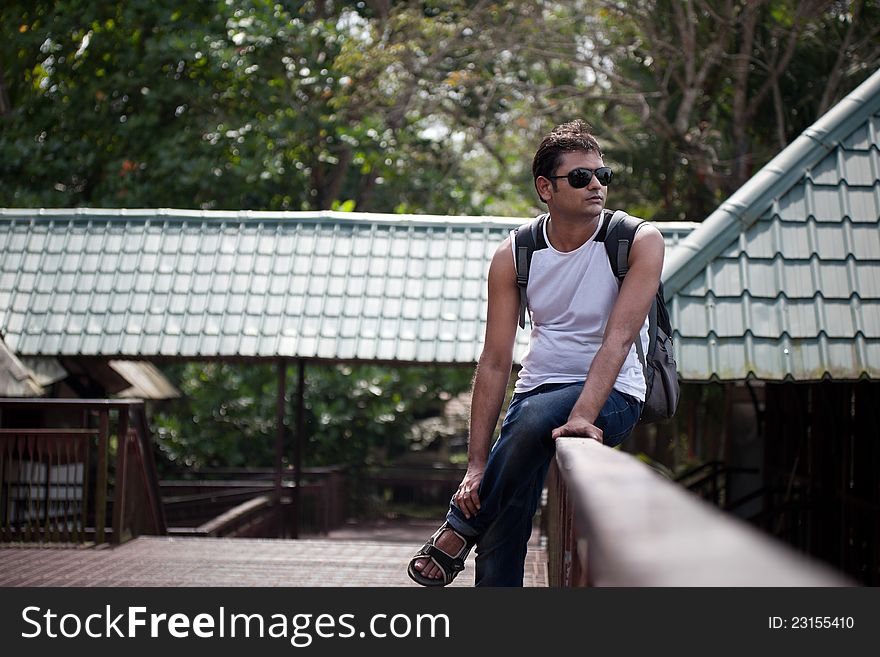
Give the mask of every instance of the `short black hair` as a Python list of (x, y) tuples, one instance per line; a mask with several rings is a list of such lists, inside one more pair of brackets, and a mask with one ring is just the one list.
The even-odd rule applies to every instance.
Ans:
[[(579, 119), (566, 123), (560, 124), (544, 137), (535, 154), (532, 165), (533, 179), (536, 183), (538, 177), (542, 176), (547, 177), (553, 175), (565, 153), (596, 151), (601, 157), (603, 154), (600, 147), (592, 132), (591, 126)], [(542, 202), (546, 202), (542, 197)]]

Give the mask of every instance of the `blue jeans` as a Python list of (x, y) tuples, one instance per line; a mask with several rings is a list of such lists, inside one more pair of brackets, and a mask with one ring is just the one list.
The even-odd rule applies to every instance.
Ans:
[[(463, 535), (477, 537), (475, 582), (477, 586), (522, 586), (527, 545), (532, 529), (532, 523), (555, 447), (551, 434), (552, 430), (565, 424), (572, 408), (583, 388), (583, 382), (572, 383), (546, 384), (528, 392), (515, 394), (510, 402), (498, 439), (492, 447), (479, 491), (480, 511), (469, 519), (452, 502), (446, 520)], [(613, 389), (594, 424), (603, 431), (604, 444), (613, 447), (619, 444), (629, 435), (639, 418), (642, 401)]]

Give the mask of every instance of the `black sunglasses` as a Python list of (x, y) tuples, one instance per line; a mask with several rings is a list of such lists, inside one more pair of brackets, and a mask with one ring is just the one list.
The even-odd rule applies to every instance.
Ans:
[(601, 167), (594, 170), (587, 168), (580, 167), (572, 170), (565, 175), (559, 176), (545, 176), (550, 180), (566, 178), (570, 186), (574, 188), (585, 188), (591, 181), (594, 174), (602, 186), (608, 185), (612, 179), (613, 173), (611, 167)]

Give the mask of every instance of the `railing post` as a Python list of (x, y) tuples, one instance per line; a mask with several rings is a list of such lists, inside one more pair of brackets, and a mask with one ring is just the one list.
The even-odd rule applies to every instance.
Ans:
[[(7, 473), (7, 467), (11, 467), (11, 449), (12, 439), (4, 437), (4, 440), (0, 441), (0, 486), (6, 489), (0, 491), (0, 501), (5, 497), (6, 501), (6, 506), (0, 513), (3, 520), (2, 527), (0, 527), (0, 536), (5, 543), (11, 540), (11, 502), (12, 498), (11, 491), (11, 473)], [(9, 458), (6, 457), (9, 452)]]
[(107, 468), (109, 421), (107, 408), (98, 410), (99, 425), (96, 476), (95, 515), (95, 544), (100, 544), (105, 542), (106, 506), (107, 502)]
[(34, 471), (35, 467), (34, 462), (34, 444), (35, 440), (32, 435), (27, 435), (23, 440), (24, 449), (21, 451), (27, 455), (27, 464), (24, 484), (26, 488), (26, 533), (24, 534), (29, 542), (34, 540), (34, 517), (36, 516), (35, 509), (37, 502), (34, 501), (33, 489)]
[(161, 535), (167, 533), (167, 527), (164, 510), (158, 485), (158, 476), (151, 443), (149, 439), (149, 432), (144, 405), (140, 404), (135, 410), (134, 425), (138, 438), (143, 470), (146, 481), (146, 485), (151, 514), (154, 524), (154, 531)]
[(120, 409), (118, 413), (117, 434), (117, 447), (113, 501), (113, 514), (112, 523), (113, 533), (111, 537), (112, 544), (118, 545), (123, 541), (125, 511), (127, 471), (128, 433), (128, 409)]
[[(42, 534), (43, 540), (50, 541), (56, 538), (54, 531), (55, 526), (51, 514), (51, 502), (52, 492), (51, 485), (52, 463), (52, 439), (46, 437), (45, 441), (46, 473), (46, 477), (44, 489), (43, 528)], [(42, 463), (40, 451), (38, 449), (38, 460)]]
[[(81, 524), (76, 530), (75, 536), (77, 542), (85, 542), (85, 530), (88, 524), (89, 492), (91, 440), (90, 436), (83, 436), (81, 445), (83, 452), (82, 463), (83, 473), (82, 471), (81, 498)], [(75, 447), (74, 451), (76, 462), (79, 462), (77, 447)], [(83, 426), (87, 427), (88, 423), (84, 421)]]

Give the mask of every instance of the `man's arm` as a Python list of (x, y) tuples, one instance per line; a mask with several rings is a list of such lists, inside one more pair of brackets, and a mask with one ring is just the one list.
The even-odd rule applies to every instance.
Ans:
[(488, 275), (488, 304), (485, 342), (475, 373), (472, 397), (467, 471), (453, 498), (459, 509), (468, 517), (475, 514), (480, 506), (478, 493), (488, 457), (491, 441), (504, 399), (511, 371), (519, 308), (519, 295), (509, 237), (502, 243), (493, 256)]
[(596, 419), (611, 391), (627, 355), (638, 336), (659, 286), (664, 256), (664, 243), (660, 231), (646, 223), (637, 232), (632, 244), (629, 260), (629, 268), (606, 326), (603, 342), (592, 363), (583, 390), (573, 408), (565, 425), (554, 430), (552, 434), (554, 439), (563, 436), (584, 436), (602, 440), (602, 431), (594, 425)]

